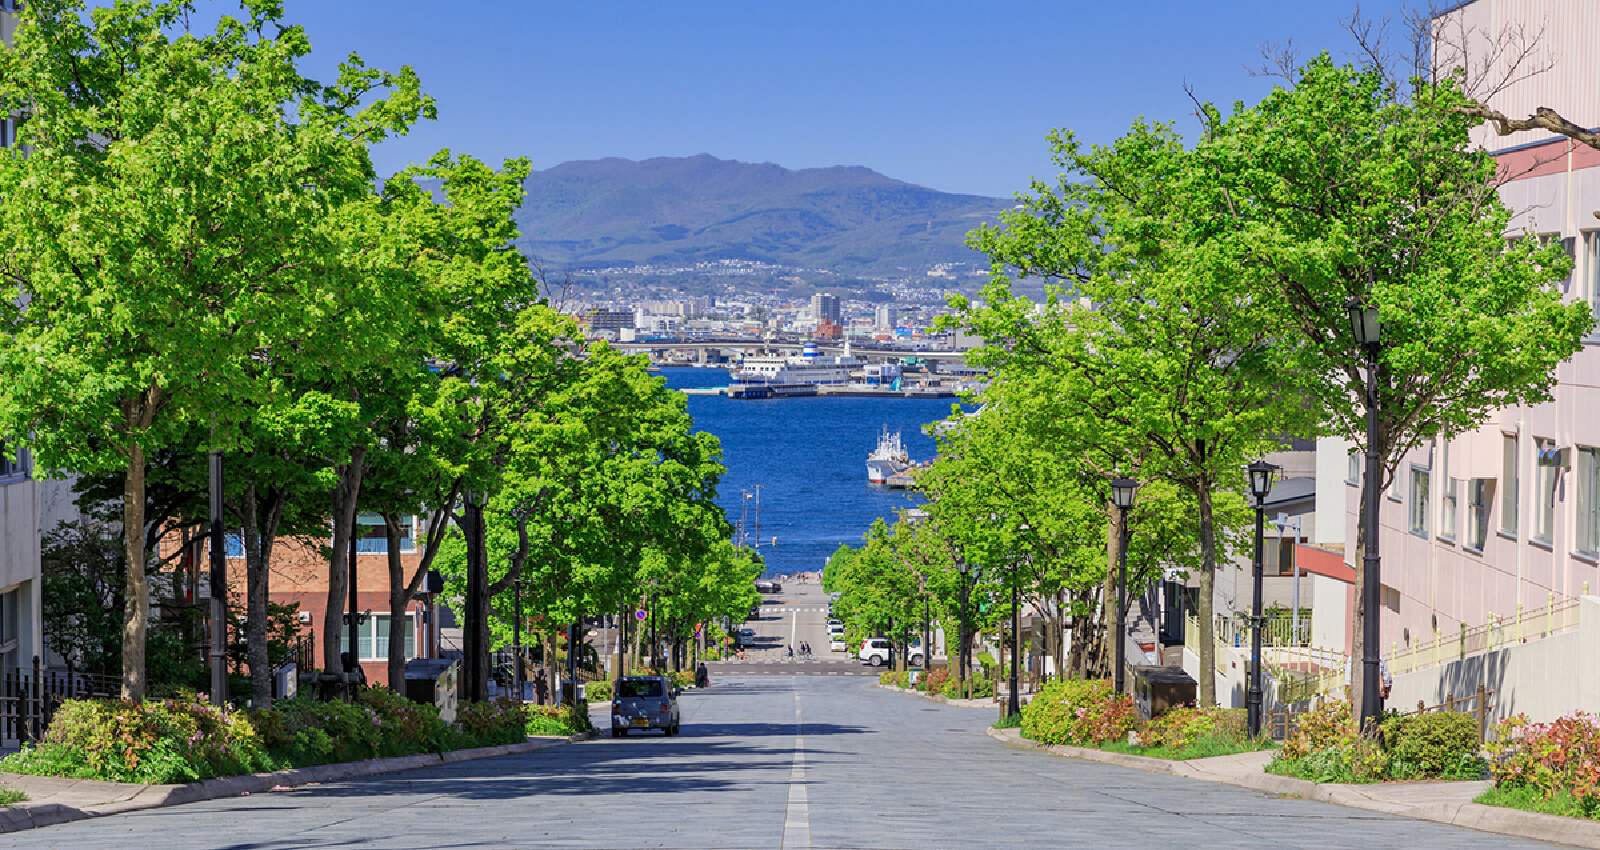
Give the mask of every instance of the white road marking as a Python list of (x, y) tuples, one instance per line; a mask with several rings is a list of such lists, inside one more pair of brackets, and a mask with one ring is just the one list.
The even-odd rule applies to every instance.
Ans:
[(781, 846), (783, 850), (796, 850), (812, 847), (809, 819), (809, 806), (805, 782), (805, 765), (803, 727), (800, 693), (797, 687), (794, 692), (795, 698), (795, 749), (789, 784), (789, 791)]

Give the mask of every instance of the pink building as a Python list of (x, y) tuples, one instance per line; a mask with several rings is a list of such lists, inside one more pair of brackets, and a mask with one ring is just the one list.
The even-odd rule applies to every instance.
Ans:
[[(1557, 369), (1553, 402), (1501, 410), (1477, 430), (1412, 452), (1401, 464), (1381, 504), (1383, 649), (1391, 658), (1434, 640), (1450, 641), (1462, 631), (1566, 606), (1576, 611), (1575, 598), (1600, 589), (1600, 334), (1595, 334), (1577, 356)], [(1600, 53), (1600, 4), (1590, 0), (1474, 0), (1436, 19), (1439, 59), (1457, 65), (1451, 52), (1465, 42), (1470, 57), (1490, 56), (1489, 44), (1519, 29), (1539, 41), (1523, 67), (1544, 69), (1524, 79), (1510, 74), (1511, 83), (1485, 101), (1511, 117), (1526, 118), (1543, 105), (1588, 128), (1600, 124)], [(1576, 265), (1563, 287), (1569, 298), (1600, 306), (1600, 152), (1541, 131), (1502, 137), (1482, 126), (1475, 139), (1499, 156), (1504, 183), (1500, 195), (1516, 214), (1508, 238), (1531, 234), (1563, 244)], [(1359, 460), (1350, 460), (1343, 502), (1346, 563), (1353, 560), (1359, 495)], [(1336, 467), (1345, 446), (1327, 440), (1319, 445), (1319, 473)], [(1507, 79), (1488, 64), (1468, 67), (1471, 79)]]

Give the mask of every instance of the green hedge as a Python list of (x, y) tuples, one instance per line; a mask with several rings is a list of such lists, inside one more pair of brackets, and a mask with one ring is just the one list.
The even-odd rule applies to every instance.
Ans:
[(283, 700), (268, 709), (222, 711), (194, 698), (137, 702), (118, 700), (76, 700), (62, 704), (42, 741), (0, 760), (0, 771), (148, 784), (182, 783), (218, 777), (314, 765), (511, 743), (525, 740), (530, 717), (518, 703), (507, 699), (461, 706), (456, 727), (442, 722), (434, 706), (415, 703), (380, 687), (362, 689), (354, 702), (320, 702), (307, 699)]
[(1135, 717), (1131, 698), (1115, 694), (1107, 680), (1058, 680), (1045, 685), (1021, 711), (1021, 736), (1046, 744), (1069, 744), (1096, 745), (1109, 741), (1124, 740), (1134, 727)]

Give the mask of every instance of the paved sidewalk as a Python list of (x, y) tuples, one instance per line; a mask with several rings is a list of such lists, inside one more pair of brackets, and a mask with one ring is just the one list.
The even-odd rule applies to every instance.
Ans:
[(1173, 761), (1071, 746), (1044, 745), (1020, 737), (1020, 729), (990, 729), (987, 734), (1012, 745), (1042, 751), (1053, 755), (1108, 763), (1166, 774), (1251, 788), (1284, 797), (1302, 798), (1480, 830), (1600, 850), (1600, 823), (1584, 820), (1478, 804), (1472, 801), (1492, 784), (1488, 781), (1458, 782), (1433, 781), (1361, 784), (1323, 784), (1266, 773), (1263, 769), (1273, 754), (1264, 751), (1185, 761)]
[(0, 788), (23, 791), (29, 799), (0, 809), (0, 834), (89, 818), (193, 802), (285, 790), (299, 786), (529, 752), (588, 739), (593, 732), (573, 736), (532, 738), (526, 743), (324, 765), (242, 776), (226, 777), (185, 784), (148, 785), (6, 773), (0, 773)]

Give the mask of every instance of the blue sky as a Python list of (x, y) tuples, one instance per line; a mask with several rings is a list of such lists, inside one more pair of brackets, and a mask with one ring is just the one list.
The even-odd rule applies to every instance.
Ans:
[[(1026, 187), (1029, 178), (1054, 175), (1043, 137), (1054, 127), (1071, 127), (1089, 141), (1110, 141), (1138, 116), (1175, 121), (1187, 137), (1195, 132), (1185, 83), (1201, 98), (1221, 103), (1258, 100), (1275, 82), (1248, 74), (1266, 43), (1291, 41), (1303, 57), (1324, 49), (1347, 56), (1355, 44), (1340, 24), (1356, 7), (1354, 0), (1179, 0), (947, 2), (943, 0), (587, 0), (562, 3), (491, 0), (446, 3), (405, 0), (286, 0), (287, 17), (305, 26), (316, 50), (310, 70), (323, 77), (351, 50), (376, 67), (414, 66), (439, 104), (439, 119), (377, 150), (378, 169), (386, 174), (444, 147), (490, 160), (527, 155), (537, 169), (576, 159), (704, 154), (796, 168), (854, 164), (939, 190), (1005, 196)], [(1363, 15), (1400, 21), (1401, 0), (1366, 0)]]

